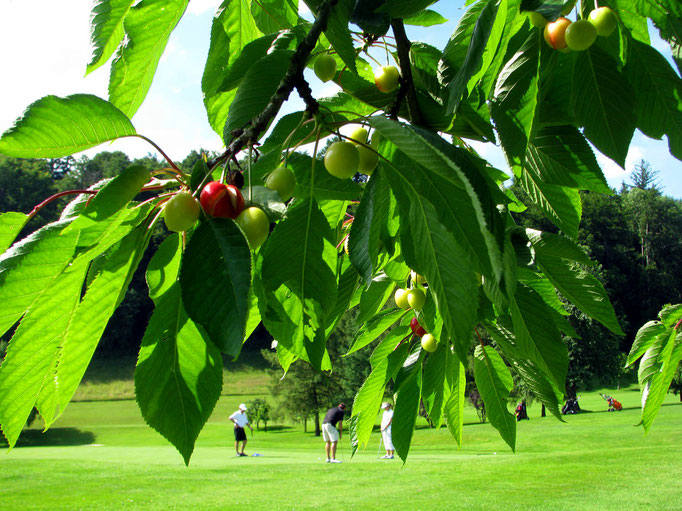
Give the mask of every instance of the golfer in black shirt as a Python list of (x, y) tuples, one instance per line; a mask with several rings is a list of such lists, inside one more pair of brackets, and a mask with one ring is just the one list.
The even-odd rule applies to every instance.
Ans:
[(337, 444), (342, 435), (342, 424), (344, 413), (346, 407), (344, 403), (340, 403), (337, 407), (330, 408), (327, 412), (323, 420), (322, 430), (323, 438), (325, 442), (326, 460), (327, 463), (341, 463), (341, 461), (336, 459)]

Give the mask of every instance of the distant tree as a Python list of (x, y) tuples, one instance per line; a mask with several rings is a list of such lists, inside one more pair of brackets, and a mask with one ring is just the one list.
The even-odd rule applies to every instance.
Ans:
[(265, 398), (257, 398), (247, 402), (248, 408), (248, 414), (251, 421), (256, 423), (257, 429), (259, 429), (261, 420), (264, 424), (264, 430), (267, 431), (267, 423), (270, 418), (270, 406)]
[[(12, 158), (0, 155), (0, 212), (11, 211), (20, 212), (28, 214), (37, 205), (58, 191), (52, 175), (52, 171), (46, 160), (34, 159), (24, 159)], [(27, 226), (27, 230), (32, 230), (58, 218), (57, 203), (51, 203), (40, 210)]]
[(620, 341), (618, 337), (600, 324), (590, 318), (573, 306), (567, 304), (566, 309), (571, 313), (569, 320), (580, 338), (564, 337), (569, 353), (569, 361), (566, 382), (566, 389), (570, 397), (575, 397), (579, 388), (590, 388), (593, 383), (608, 384), (616, 383), (621, 375), (626, 356), (620, 351)]
[(682, 402), (682, 365), (678, 365), (678, 367), (674, 377), (673, 378), (670, 388), (670, 392), (676, 395), (679, 395), (680, 402)]
[(273, 368), (271, 372), (272, 380), (270, 387), (272, 393), (278, 400), (278, 406), (283, 410), (284, 414), (293, 420), (303, 422), (304, 430), (307, 431), (307, 420), (313, 420), (316, 436), (321, 435), (320, 417), (328, 408), (344, 401), (350, 407), (356, 393), (369, 373), (369, 355), (372, 349), (372, 344), (345, 357), (352, 344), (357, 329), (354, 320), (358, 313), (352, 310), (342, 319), (327, 343), (329, 356), (334, 368), (333, 372), (318, 372), (308, 364), (300, 360), (293, 363), (283, 377), (276, 352), (268, 350), (262, 350), (263, 355)]
[(633, 187), (643, 190), (654, 190), (660, 192), (658, 182), (659, 170), (652, 170), (650, 163), (642, 159), (639, 164), (636, 164), (634, 170), (631, 172), (630, 177)]

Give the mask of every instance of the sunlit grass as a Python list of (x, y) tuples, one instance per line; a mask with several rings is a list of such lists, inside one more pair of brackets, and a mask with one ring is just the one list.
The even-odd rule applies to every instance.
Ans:
[(2, 494), (0, 509), (268, 509), (322, 509), (333, 503), (339, 509), (443, 510), (448, 509), (525, 509), (570, 510), (679, 509), (682, 484), (678, 476), (682, 467), (682, 408), (677, 397), (669, 395), (647, 437), (641, 427), (633, 427), (639, 421), (639, 394), (633, 390), (610, 391), (626, 406), (622, 412), (606, 413), (606, 404), (597, 393), (582, 393), (581, 407), (594, 411), (565, 418), (565, 424), (552, 417), (540, 418), (540, 406), (529, 407), (530, 420), (518, 423), (517, 451), (514, 455), (489, 424), (478, 424), (474, 411), (468, 408), (463, 447), (459, 449), (446, 429), (428, 429), (421, 420), (415, 433), (407, 463), (378, 459), (379, 435), (375, 431), (368, 446), (351, 459), (346, 435), (338, 452), (344, 463), (335, 467), (324, 463), (322, 440), (296, 426), (271, 424), (268, 431), (256, 431), (247, 444), (247, 452), (262, 454), (258, 457), (239, 458), (234, 455), (232, 428), (226, 417), (242, 402), (256, 395), (223, 395), (198, 441), (189, 468), (184, 467), (181, 456), (159, 435), (144, 425), (134, 401), (72, 403), (53, 428), (44, 434), (37, 429), (25, 432), (18, 447), (7, 454), (1, 454)]

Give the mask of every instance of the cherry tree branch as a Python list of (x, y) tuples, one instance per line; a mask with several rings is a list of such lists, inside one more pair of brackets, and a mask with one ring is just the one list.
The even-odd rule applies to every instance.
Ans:
[(410, 54), (411, 42), (407, 37), (403, 21), (404, 20), (395, 18), (391, 20), (391, 24), (397, 45), (398, 60), (400, 68), (401, 80), (401, 85), (395, 102), (389, 112), (389, 117), (397, 117), (401, 102), (405, 99), (407, 100), (408, 118), (411, 123), (418, 125), (424, 124), (419, 107), (410, 64)]
[(233, 138), (225, 152), (208, 165), (212, 167), (224, 161), (232, 158), (247, 145), (254, 144), (272, 120), (278, 114), (281, 107), (288, 98), (294, 88), (297, 88), (307, 107), (312, 113), (316, 113), (319, 106), (312, 96), (309, 86), (303, 77), (303, 71), (310, 56), (316, 45), (321, 34), (326, 28), (333, 7), (337, 4), (338, 0), (326, 0), (320, 7), (315, 20), (309, 32), (297, 47), (295, 52), (290, 62), (289, 69), (280, 83), (276, 91), (263, 111), (252, 119), (245, 127), (232, 132)]

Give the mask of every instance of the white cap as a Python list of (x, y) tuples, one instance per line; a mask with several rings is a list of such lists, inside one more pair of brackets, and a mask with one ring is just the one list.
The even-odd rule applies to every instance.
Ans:
[(239, 405), (239, 409), (242, 411), (247, 411), (247, 408), (245, 404), (243, 403)]
[(386, 402), (384, 402), (381, 406), (382, 409), (386, 410), (390, 408), (390, 403)]

